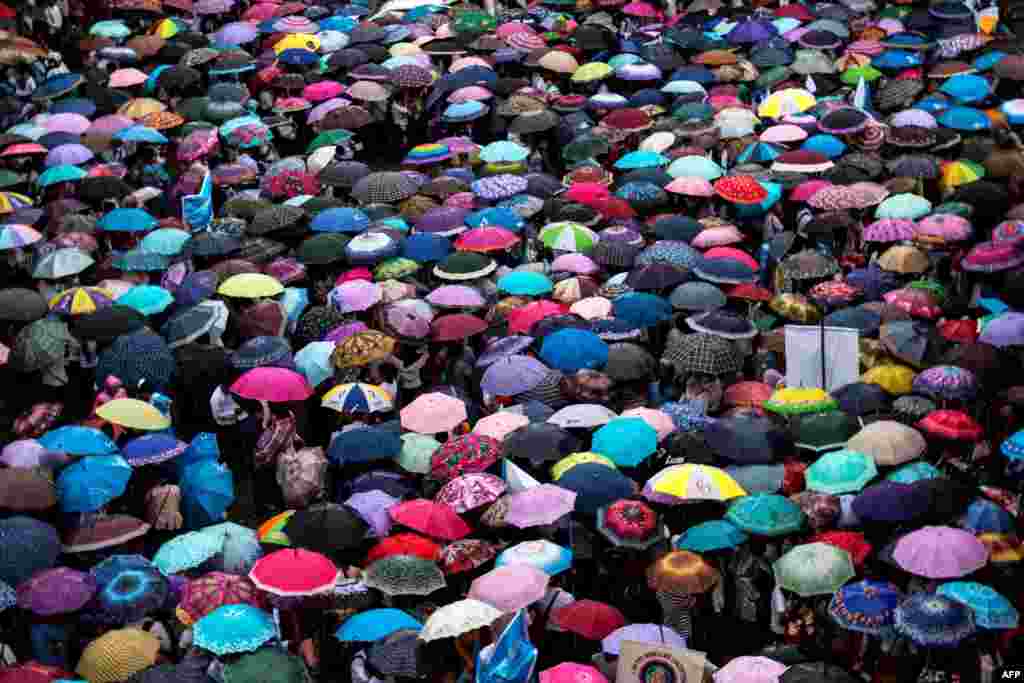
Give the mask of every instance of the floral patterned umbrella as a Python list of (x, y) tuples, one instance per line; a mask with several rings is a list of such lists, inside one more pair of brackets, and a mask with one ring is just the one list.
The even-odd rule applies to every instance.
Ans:
[(435, 497), (435, 502), (446, 505), (460, 514), (483, 506), (493, 502), (505, 492), (506, 488), (505, 482), (497, 476), (483, 473), (469, 473), (453, 478), (444, 485)]

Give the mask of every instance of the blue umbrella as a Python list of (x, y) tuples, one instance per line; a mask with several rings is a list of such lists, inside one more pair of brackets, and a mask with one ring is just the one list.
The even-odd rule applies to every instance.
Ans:
[(401, 453), (402, 443), (398, 434), (378, 428), (367, 427), (348, 430), (337, 435), (330, 444), (328, 451), (328, 456), (331, 461), (338, 464), (351, 463), (363, 463), (378, 460), (387, 460), (396, 458)]
[(117, 446), (106, 434), (95, 428), (70, 425), (57, 428), (46, 433), (37, 440), (48, 450), (82, 456), (97, 455), (107, 455), (117, 453)]
[(168, 575), (174, 574), (198, 567), (218, 554), (222, 547), (222, 540), (211, 534), (204, 534), (197, 531), (193, 531), (176, 536), (162, 545), (153, 556), (153, 563), (163, 574)]
[(97, 106), (93, 101), (87, 98), (66, 98), (55, 102), (51, 105), (51, 113), (55, 114), (62, 113), (75, 113), (90, 118), (97, 112)]
[(228, 508), (234, 500), (234, 484), (231, 471), (224, 465), (210, 460), (204, 460), (185, 467), (181, 475), (180, 486), (182, 493), (181, 507), (186, 525), (191, 528), (196, 528), (222, 521)]
[(383, 608), (370, 610), (356, 614), (345, 621), (335, 632), (335, 638), (343, 642), (367, 642), (376, 641), (386, 637), (397, 631), (404, 630), (413, 630), (418, 631), (422, 628), (422, 624), (407, 613), (401, 610), (392, 608)]
[(967, 606), (972, 610), (977, 626), (988, 629), (1013, 629), (1017, 627), (1019, 622), (1019, 613), (1009, 600), (989, 586), (969, 581), (954, 581), (940, 585), (937, 590), (937, 594), (951, 599)]
[(551, 280), (543, 274), (529, 271), (513, 271), (498, 279), (497, 286), (500, 291), (517, 296), (539, 296), (551, 292), (553, 288)]
[(356, 234), (364, 231), (370, 225), (370, 220), (366, 213), (358, 209), (345, 207), (327, 209), (318, 213), (311, 222), (311, 229), (315, 232), (346, 233)]
[(968, 131), (988, 130), (991, 126), (991, 121), (985, 113), (977, 109), (964, 106), (952, 106), (938, 114), (937, 120), (941, 125), (955, 130)]
[(541, 359), (549, 366), (568, 372), (574, 372), (584, 368), (593, 369), (602, 367), (608, 362), (609, 346), (592, 331), (569, 328), (563, 328), (545, 337), (540, 352)]
[(154, 285), (137, 285), (116, 299), (116, 303), (132, 308), (144, 315), (156, 315), (166, 310), (174, 301), (174, 296), (167, 290), (162, 287)]
[(53, 76), (48, 78), (39, 85), (33, 93), (33, 98), (46, 98), (55, 97), (72, 90), (85, 81), (81, 74), (73, 73), (66, 73)]
[(968, 506), (963, 522), (963, 527), (976, 534), (985, 533), (1014, 534), (1016, 529), (1014, 519), (1006, 510), (997, 504), (987, 499), (977, 499)]
[(1000, 50), (990, 50), (975, 57), (972, 62), (972, 66), (979, 71), (987, 71), (993, 68), (1008, 55), (1007, 53)]
[(896, 586), (888, 582), (866, 579), (842, 587), (834, 595), (829, 606), (829, 613), (841, 627), (854, 631), (877, 635), (892, 629), (895, 610), (904, 597)]
[(421, 263), (442, 260), (454, 250), (449, 239), (441, 235), (426, 233), (416, 233), (403, 240), (401, 251), (402, 256)]
[(464, 220), (465, 224), (472, 228), (487, 226), (498, 226), (516, 232), (521, 231), (525, 225), (525, 220), (517, 213), (509, 208), (499, 207), (491, 207), (469, 213)]
[(278, 56), (278, 61), (285, 64), (296, 66), (309, 66), (318, 63), (319, 59), (316, 53), (310, 50), (293, 48), (282, 51)]
[(614, 298), (613, 303), (614, 316), (641, 327), (648, 327), (672, 318), (672, 305), (662, 297), (647, 293), (639, 292), (629, 292)]
[(213, 559), (212, 565), (216, 569), (223, 572), (241, 575), (247, 575), (257, 561), (263, 554), (263, 550), (260, 544), (258, 536), (254, 530), (232, 522), (224, 522), (201, 529), (198, 533), (214, 538), (220, 545), (220, 550)]
[(158, 220), (148, 212), (142, 209), (132, 208), (116, 208), (103, 216), (97, 223), (97, 227), (102, 230), (116, 232), (144, 232), (156, 227)]
[(673, 544), (675, 548), (700, 553), (733, 548), (746, 542), (749, 537), (745, 532), (726, 520), (712, 520), (689, 528), (675, 540)]
[(931, 505), (930, 497), (926, 491), (914, 485), (898, 483), (894, 481), (883, 481), (866, 488), (857, 495), (852, 504), (852, 510), (860, 519), (878, 522), (896, 523), (913, 521), (927, 513)]
[(902, 69), (922, 65), (922, 58), (916, 53), (908, 50), (892, 49), (888, 49), (879, 55), (872, 58), (871, 65), (879, 69)]
[(127, 462), (134, 467), (150, 464), (155, 464), (171, 460), (179, 456), (187, 450), (188, 444), (167, 433), (153, 433), (138, 437), (126, 443), (122, 451)]
[(732, 503), (727, 510), (725, 518), (743, 530), (755, 534), (766, 536), (779, 536), (795, 532), (803, 528), (805, 519), (804, 513), (797, 504), (785, 497), (777, 494), (753, 494), (739, 499)]
[(754, 163), (763, 163), (772, 161), (779, 156), (785, 151), (781, 146), (770, 143), (757, 141), (750, 144), (737, 156), (736, 160), (738, 164)]
[(17, 605), (17, 595), (15, 590), (4, 581), (0, 581), (0, 613), (1, 613)]
[(619, 466), (635, 467), (657, 450), (657, 431), (641, 418), (635, 417), (616, 417), (593, 433), (592, 450), (608, 457)]
[(896, 483), (911, 484), (922, 480), (938, 478), (943, 476), (940, 470), (939, 470), (927, 462), (917, 461), (902, 466), (887, 475), (885, 479)]
[(985, 77), (974, 74), (956, 74), (945, 80), (939, 90), (953, 97), (959, 103), (971, 103), (985, 99), (991, 92), (991, 84)]
[(186, 468), (193, 464), (204, 461), (218, 462), (220, 458), (220, 452), (216, 434), (203, 432), (196, 435), (182, 454), (175, 459), (175, 463), (179, 479)]
[(495, 558), (495, 567), (520, 564), (526, 564), (541, 570), (549, 575), (554, 576), (571, 568), (573, 561), (573, 553), (570, 549), (546, 540), (541, 540), (521, 543), (505, 550)]
[(95, 455), (86, 457), (64, 468), (57, 479), (56, 486), (61, 509), (66, 512), (94, 512), (124, 493), (132, 473), (131, 465), (120, 455)]
[(113, 137), (118, 140), (125, 142), (160, 144), (167, 144), (171, 141), (157, 130), (143, 125), (133, 125), (116, 132)]
[(47, 187), (58, 183), (78, 181), (86, 177), (87, 173), (79, 167), (68, 164), (61, 164), (47, 169), (40, 175), (37, 181), (40, 187)]
[(102, 572), (106, 580), (101, 581), (93, 574), (99, 586), (93, 605), (103, 623), (129, 623), (141, 620), (149, 613), (164, 606), (170, 593), (170, 586), (168, 581), (155, 566), (149, 563), (142, 565), (133, 561), (129, 563), (122, 562), (119, 568), (111, 566)]
[(596, 514), (598, 509), (615, 501), (633, 495), (634, 486), (632, 481), (616, 470), (605, 465), (593, 463), (575, 465), (557, 480), (557, 486), (573, 491), (577, 494), (575, 509), (584, 514)]
[(254, 651), (264, 644), (278, 637), (277, 627), (271, 615), (265, 611), (247, 604), (232, 604), (221, 606), (199, 619), (193, 626), (193, 644), (218, 656)]
[(847, 149), (847, 145), (838, 137), (828, 134), (818, 134), (806, 139), (801, 146), (801, 149), (817, 152), (822, 154), (831, 160), (842, 156)]
[(897, 607), (894, 614), (894, 625), (897, 632), (922, 647), (934, 647), (947, 648), (954, 647), (976, 631), (976, 623), (971, 609), (964, 604), (943, 596), (929, 593), (917, 593), (908, 598)]
[(16, 586), (37, 572), (54, 566), (61, 551), (61, 542), (56, 530), (53, 526), (30, 517), (16, 516), (0, 520), (0, 581)]
[(943, 95), (937, 93), (918, 101), (914, 104), (914, 108), (923, 110), (934, 115), (948, 108), (952, 103)]
[(824, 324), (829, 326), (854, 328), (864, 336), (871, 337), (879, 331), (882, 320), (880, 315), (867, 309), (857, 308), (842, 308), (825, 317)]

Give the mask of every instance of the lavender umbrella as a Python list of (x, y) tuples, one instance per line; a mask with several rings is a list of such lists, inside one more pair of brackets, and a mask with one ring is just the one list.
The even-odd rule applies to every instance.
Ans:
[(215, 42), (219, 45), (228, 47), (242, 45), (250, 42), (256, 39), (259, 35), (259, 30), (256, 24), (245, 22), (233, 22), (224, 26), (218, 31), (214, 35)]
[(465, 285), (444, 285), (432, 291), (427, 297), (428, 302), (437, 306), (453, 308), (477, 308), (485, 305), (486, 301), (478, 289)]
[(392, 521), (387, 511), (401, 500), (379, 490), (372, 490), (354, 494), (343, 503), (353, 509), (363, 519), (378, 538), (385, 538), (390, 532)]
[(506, 523), (521, 528), (551, 524), (573, 511), (577, 494), (576, 493), (552, 484), (542, 484), (542, 485), (524, 490), (509, 497), (507, 511), (504, 518)]
[(1019, 346), (1024, 344), (1024, 313), (1008, 312), (993, 319), (985, 325), (980, 336), (979, 341), (998, 347)]
[(81, 144), (75, 143), (71, 143), (58, 146), (49, 151), (46, 158), (45, 165), (48, 167), (63, 165), (80, 165), (86, 163), (94, 158), (94, 153), (87, 147)]
[(539, 361), (529, 356), (521, 355), (511, 355), (492, 363), (483, 376), (480, 387), (487, 393), (498, 396), (512, 396), (528, 391), (539, 384), (549, 374), (549, 369)]
[(917, 375), (913, 381), (913, 389), (915, 393), (924, 394), (935, 398), (953, 400), (974, 398), (978, 390), (978, 382), (973, 372), (957, 366), (941, 365), (931, 367)]
[(988, 548), (971, 533), (963, 530), (944, 526), (926, 526), (902, 537), (896, 542), (893, 552), (893, 558), (900, 567), (915, 575), (933, 579), (946, 579), (963, 577), (976, 571), (988, 562)]
[(535, 340), (533, 336), (517, 335), (501, 338), (489, 344), (477, 361), (477, 367), (486, 367), (492, 365), (498, 361), (513, 355), (521, 353), (527, 349)]
[(629, 624), (616, 630), (602, 640), (602, 651), (609, 655), (618, 656), (623, 642), (628, 641), (634, 641), (643, 643), (662, 644), (672, 647), (686, 647), (686, 640), (671, 627), (652, 623)]

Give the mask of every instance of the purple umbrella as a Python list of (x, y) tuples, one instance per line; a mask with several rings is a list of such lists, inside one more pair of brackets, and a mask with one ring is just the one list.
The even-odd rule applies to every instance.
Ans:
[(336, 97), (325, 101), (312, 108), (307, 115), (307, 124), (315, 123), (321, 121), (329, 112), (353, 104), (350, 100)]
[(539, 361), (529, 356), (521, 355), (511, 355), (492, 363), (483, 376), (481, 383), (482, 390), (494, 396), (513, 396), (528, 391), (536, 386), (548, 376), (549, 369)]
[(73, 612), (86, 605), (96, 592), (97, 586), (95, 579), (89, 574), (64, 567), (60, 567), (39, 572), (20, 584), (17, 590), (18, 604), (20, 608), (41, 616), (48, 616)]
[(945, 526), (927, 526), (905, 535), (896, 542), (893, 552), (893, 558), (900, 567), (915, 575), (933, 579), (947, 579), (963, 577), (982, 568), (988, 562), (988, 548), (971, 533), (963, 530)]
[(486, 301), (478, 289), (465, 285), (444, 285), (432, 291), (427, 297), (428, 302), (437, 306), (456, 308), (474, 308), (484, 306)]
[(576, 493), (552, 484), (543, 484), (511, 495), (508, 499), (508, 508), (504, 518), (508, 524), (521, 528), (551, 524), (573, 511), (577, 495)]
[(471, 212), (467, 209), (455, 207), (438, 207), (427, 210), (415, 223), (415, 227), (418, 232), (422, 232), (438, 234), (444, 234), (466, 229), (464, 223), (466, 216)]
[(924, 394), (936, 398), (953, 400), (974, 398), (978, 390), (978, 382), (973, 372), (957, 366), (941, 365), (931, 367), (917, 375), (913, 381), (913, 389), (915, 393)]
[(259, 35), (259, 30), (256, 24), (245, 22), (233, 22), (224, 26), (218, 31), (214, 35), (215, 40), (218, 44), (226, 46), (235, 46), (244, 44), (255, 40)]
[(1024, 313), (1012, 312), (1007, 312), (989, 321), (984, 327), (978, 341), (998, 347), (1019, 346), (1024, 345)]
[(757, 43), (774, 37), (778, 32), (774, 25), (768, 21), (753, 19), (741, 21), (725, 36), (729, 43), (734, 45), (746, 43)]
[(519, 354), (526, 350), (535, 340), (533, 336), (517, 335), (501, 338), (489, 344), (477, 361), (477, 367), (485, 367), (492, 365), (496, 362), (514, 354)]
[(662, 644), (672, 647), (686, 647), (686, 639), (677, 633), (673, 628), (653, 623), (643, 623), (639, 624), (631, 624), (618, 629), (602, 640), (602, 649), (605, 654), (619, 656), (621, 646), (624, 641), (634, 641), (643, 643)]
[(339, 325), (331, 330), (323, 337), (323, 341), (332, 342), (339, 342), (344, 339), (369, 329), (367, 325), (359, 320)]
[(61, 165), (80, 165), (89, 161), (94, 158), (94, 153), (86, 146), (76, 143), (59, 145), (48, 152), (45, 162), (46, 167), (51, 167)]
[(900, 287), (900, 283), (895, 274), (883, 270), (873, 263), (867, 267), (852, 270), (846, 278), (847, 283), (864, 291), (866, 301), (875, 301), (880, 300), (884, 294)]
[(385, 538), (390, 532), (392, 521), (387, 511), (401, 500), (379, 490), (372, 490), (353, 494), (343, 503), (353, 509), (369, 526), (378, 538)]
[(866, 488), (853, 499), (852, 509), (858, 518), (877, 522), (890, 523), (905, 522), (920, 518), (928, 512), (930, 505), (930, 500), (927, 492), (912, 485), (888, 481), (883, 481)]

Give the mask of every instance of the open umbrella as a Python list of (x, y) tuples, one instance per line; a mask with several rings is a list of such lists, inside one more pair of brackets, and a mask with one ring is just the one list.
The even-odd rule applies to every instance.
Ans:
[(781, 587), (802, 596), (829, 595), (834, 593), (856, 574), (849, 552), (826, 543), (816, 542), (796, 546), (776, 561), (773, 566), (777, 583)]

